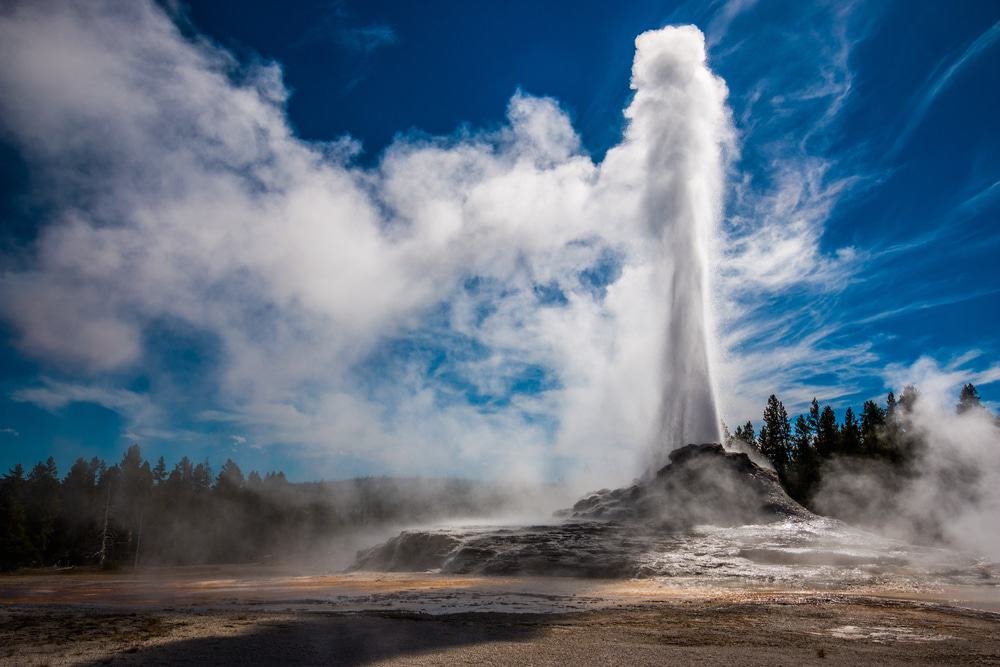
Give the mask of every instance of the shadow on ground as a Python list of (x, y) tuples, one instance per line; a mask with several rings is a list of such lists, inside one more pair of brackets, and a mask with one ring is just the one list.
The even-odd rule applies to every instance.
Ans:
[(538, 637), (544, 626), (520, 622), (515, 615), (493, 615), (489, 622), (463, 620), (461, 616), (442, 617), (422, 616), (310, 614), (301, 618), (266, 622), (246, 633), (227, 637), (210, 637), (176, 641), (165, 645), (147, 647), (131, 653), (117, 653), (113, 658), (86, 663), (91, 665), (116, 664), (157, 664), (354, 665), (361, 665), (386, 659), (412, 657), (454, 647), (499, 642), (526, 642)]

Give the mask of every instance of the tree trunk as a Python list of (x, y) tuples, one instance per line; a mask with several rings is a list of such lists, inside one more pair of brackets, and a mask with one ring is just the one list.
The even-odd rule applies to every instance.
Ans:
[(145, 506), (144, 504), (141, 510), (140, 510), (135, 551), (133, 569), (137, 569), (139, 562), (141, 543)]
[(99, 564), (102, 569), (104, 567), (108, 553), (109, 523), (111, 492), (112, 485), (109, 482), (107, 492), (105, 512), (103, 522), (101, 546), (99, 554)]

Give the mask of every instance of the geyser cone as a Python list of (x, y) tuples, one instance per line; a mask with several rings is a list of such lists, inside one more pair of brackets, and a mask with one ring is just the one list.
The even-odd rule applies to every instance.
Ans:
[(810, 512), (786, 495), (775, 473), (758, 467), (744, 454), (726, 453), (720, 444), (688, 445), (671, 453), (670, 462), (649, 479), (629, 487), (595, 492), (580, 500), (572, 508), (558, 513), (567, 521), (524, 527), (439, 529), (428, 531), (407, 531), (382, 544), (360, 553), (354, 567), (360, 569), (413, 571), (431, 569), (463, 574), (534, 574), (609, 577), (632, 577), (667, 573), (648, 566), (648, 553), (677, 551), (695, 525), (733, 526), (816, 519)]

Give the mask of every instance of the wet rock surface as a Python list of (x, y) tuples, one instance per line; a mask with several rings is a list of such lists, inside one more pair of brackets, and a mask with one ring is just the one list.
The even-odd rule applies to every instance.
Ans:
[[(406, 531), (384, 543), (360, 554), (354, 568), (361, 570), (404, 571), (439, 570), (444, 573), (502, 575), (520, 574), (614, 578), (634, 576), (638, 569), (637, 554), (649, 548), (651, 538), (636, 535), (622, 527), (603, 521), (578, 521), (557, 524), (510, 528), (492, 528), (444, 529), (440, 532)], [(433, 563), (423, 557), (427, 554), (422, 548), (430, 535), (450, 539), (454, 545), (450, 551), (440, 553)]]
[(921, 547), (880, 537), (812, 513), (786, 495), (774, 472), (759, 467), (744, 454), (727, 452), (718, 444), (690, 445), (672, 452), (669, 465), (627, 488), (594, 492), (554, 517), (552, 523), (524, 526), (469, 526), (405, 532), (359, 554), (352, 569), (405, 572), (435, 571), (448, 574), (513, 575), (607, 578), (671, 577), (675, 581), (686, 580), (820, 586), (870, 585), (907, 587), (946, 584), (998, 585), (1000, 566), (938, 548)]
[(503, 575), (524, 574), (613, 578), (662, 575), (662, 566), (650, 554), (672, 553), (689, 547), (696, 526), (737, 526), (794, 520), (805, 521), (818, 518), (786, 495), (774, 473), (757, 465), (745, 454), (726, 452), (720, 444), (687, 445), (671, 453), (670, 463), (648, 478), (626, 488), (594, 492), (556, 516), (562, 520), (551, 524), (519, 527), (476, 527), (404, 532), (386, 542), (360, 553), (352, 570), (411, 571), (438, 570), (445, 573)]
[(576, 518), (602, 519), (618, 522), (651, 524), (659, 528), (677, 530), (700, 524), (723, 526), (763, 523), (795, 517), (806, 519), (815, 516), (787, 495), (774, 472), (760, 467), (745, 454), (726, 452), (722, 445), (713, 443), (682, 447), (670, 453), (670, 462), (651, 477), (626, 488), (599, 491), (589, 495), (558, 515)]

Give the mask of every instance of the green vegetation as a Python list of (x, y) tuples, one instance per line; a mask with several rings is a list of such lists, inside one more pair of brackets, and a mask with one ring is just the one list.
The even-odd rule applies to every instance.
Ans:
[[(756, 433), (750, 421), (726, 436), (728, 442), (741, 441), (755, 449), (770, 462), (789, 494), (799, 502), (813, 509), (815, 496), (823, 483), (825, 474), (834, 474), (830, 462), (837, 460), (841, 465), (837, 470), (843, 470), (846, 464), (856, 471), (868, 466), (878, 466), (880, 471), (891, 471), (897, 480), (917, 475), (920, 456), (927, 444), (910, 424), (909, 417), (919, 396), (918, 389), (907, 385), (898, 398), (890, 391), (883, 406), (871, 400), (865, 402), (859, 418), (850, 406), (845, 410), (842, 423), (838, 423), (832, 406), (822, 406), (814, 397), (806, 414), (799, 415), (790, 424), (785, 406), (774, 394), (770, 396), (763, 411), (760, 433)], [(956, 409), (957, 414), (986, 410), (975, 387), (970, 383), (963, 387)]]
[(337, 482), (289, 483), (282, 472), (244, 474), (236, 463), (228, 459), (214, 477), (207, 461), (196, 464), (184, 457), (169, 471), (162, 456), (154, 465), (143, 459), (139, 445), (130, 445), (119, 464), (109, 466), (99, 459), (78, 459), (61, 481), (52, 457), (26, 472), (19, 464), (0, 479), (0, 568), (91, 565), (110, 567), (164, 564), (232, 563), (322, 554), (341, 536), (356, 528), (427, 520), (449, 513), (481, 514), (504, 505), (508, 497), (497, 488), (468, 480), (365, 478)]

